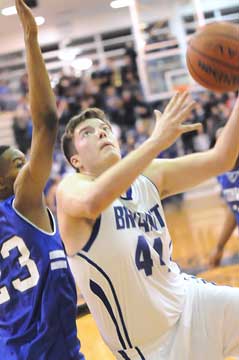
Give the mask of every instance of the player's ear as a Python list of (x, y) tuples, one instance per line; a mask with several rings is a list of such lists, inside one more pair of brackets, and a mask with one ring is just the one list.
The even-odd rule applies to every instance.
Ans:
[(79, 170), (80, 172), (81, 166), (81, 162), (78, 154), (75, 154), (71, 156), (70, 161), (71, 164), (74, 168)]

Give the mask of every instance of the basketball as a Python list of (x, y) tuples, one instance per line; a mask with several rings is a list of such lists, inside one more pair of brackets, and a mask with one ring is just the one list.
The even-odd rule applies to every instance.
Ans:
[(217, 22), (205, 26), (199, 29), (191, 38), (188, 45), (186, 57), (188, 69), (191, 75), (195, 81), (204, 87), (213, 91), (221, 92), (234, 91), (239, 88), (239, 26), (231, 23), (221, 22)]

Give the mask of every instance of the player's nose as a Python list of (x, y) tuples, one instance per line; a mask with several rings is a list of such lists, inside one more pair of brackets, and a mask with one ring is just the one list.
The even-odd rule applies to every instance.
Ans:
[(99, 138), (102, 138), (107, 137), (106, 131), (104, 129), (100, 128), (98, 130), (98, 134)]

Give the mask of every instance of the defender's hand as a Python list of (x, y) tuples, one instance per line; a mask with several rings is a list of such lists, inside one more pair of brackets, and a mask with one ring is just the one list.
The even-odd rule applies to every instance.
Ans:
[(19, 18), (23, 27), (25, 39), (30, 39), (28, 38), (33, 37), (37, 36), (38, 32), (38, 28), (34, 17), (29, 7), (25, 4), (23, 0), (15, 0), (16, 7)]
[(197, 131), (203, 127), (200, 123), (183, 125), (183, 122), (187, 120), (196, 103), (192, 100), (188, 105), (188, 92), (184, 92), (182, 93), (178, 93), (172, 98), (162, 114), (157, 110), (154, 111), (156, 118), (156, 122), (154, 130), (151, 136), (151, 139), (158, 140), (160, 139), (160, 144), (165, 148), (171, 146), (181, 134), (196, 130)]

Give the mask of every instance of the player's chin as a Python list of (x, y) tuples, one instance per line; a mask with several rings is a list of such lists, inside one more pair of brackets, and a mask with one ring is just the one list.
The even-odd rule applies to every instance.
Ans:
[(105, 151), (103, 155), (105, 159), (108, 159), (106, 160), (112, 163), (115, 163), (121, 159), (121, 155), (118, 149), (117, 149), (113, 147), (108, 147), (107, 151)]
[(113, 145), (108, 145), (104, 147), (101, 151), (105, 153), (106, 154), (113, 154), (111, 155), (116, 156), (121, 157), (119, 149), (117, 148)]

